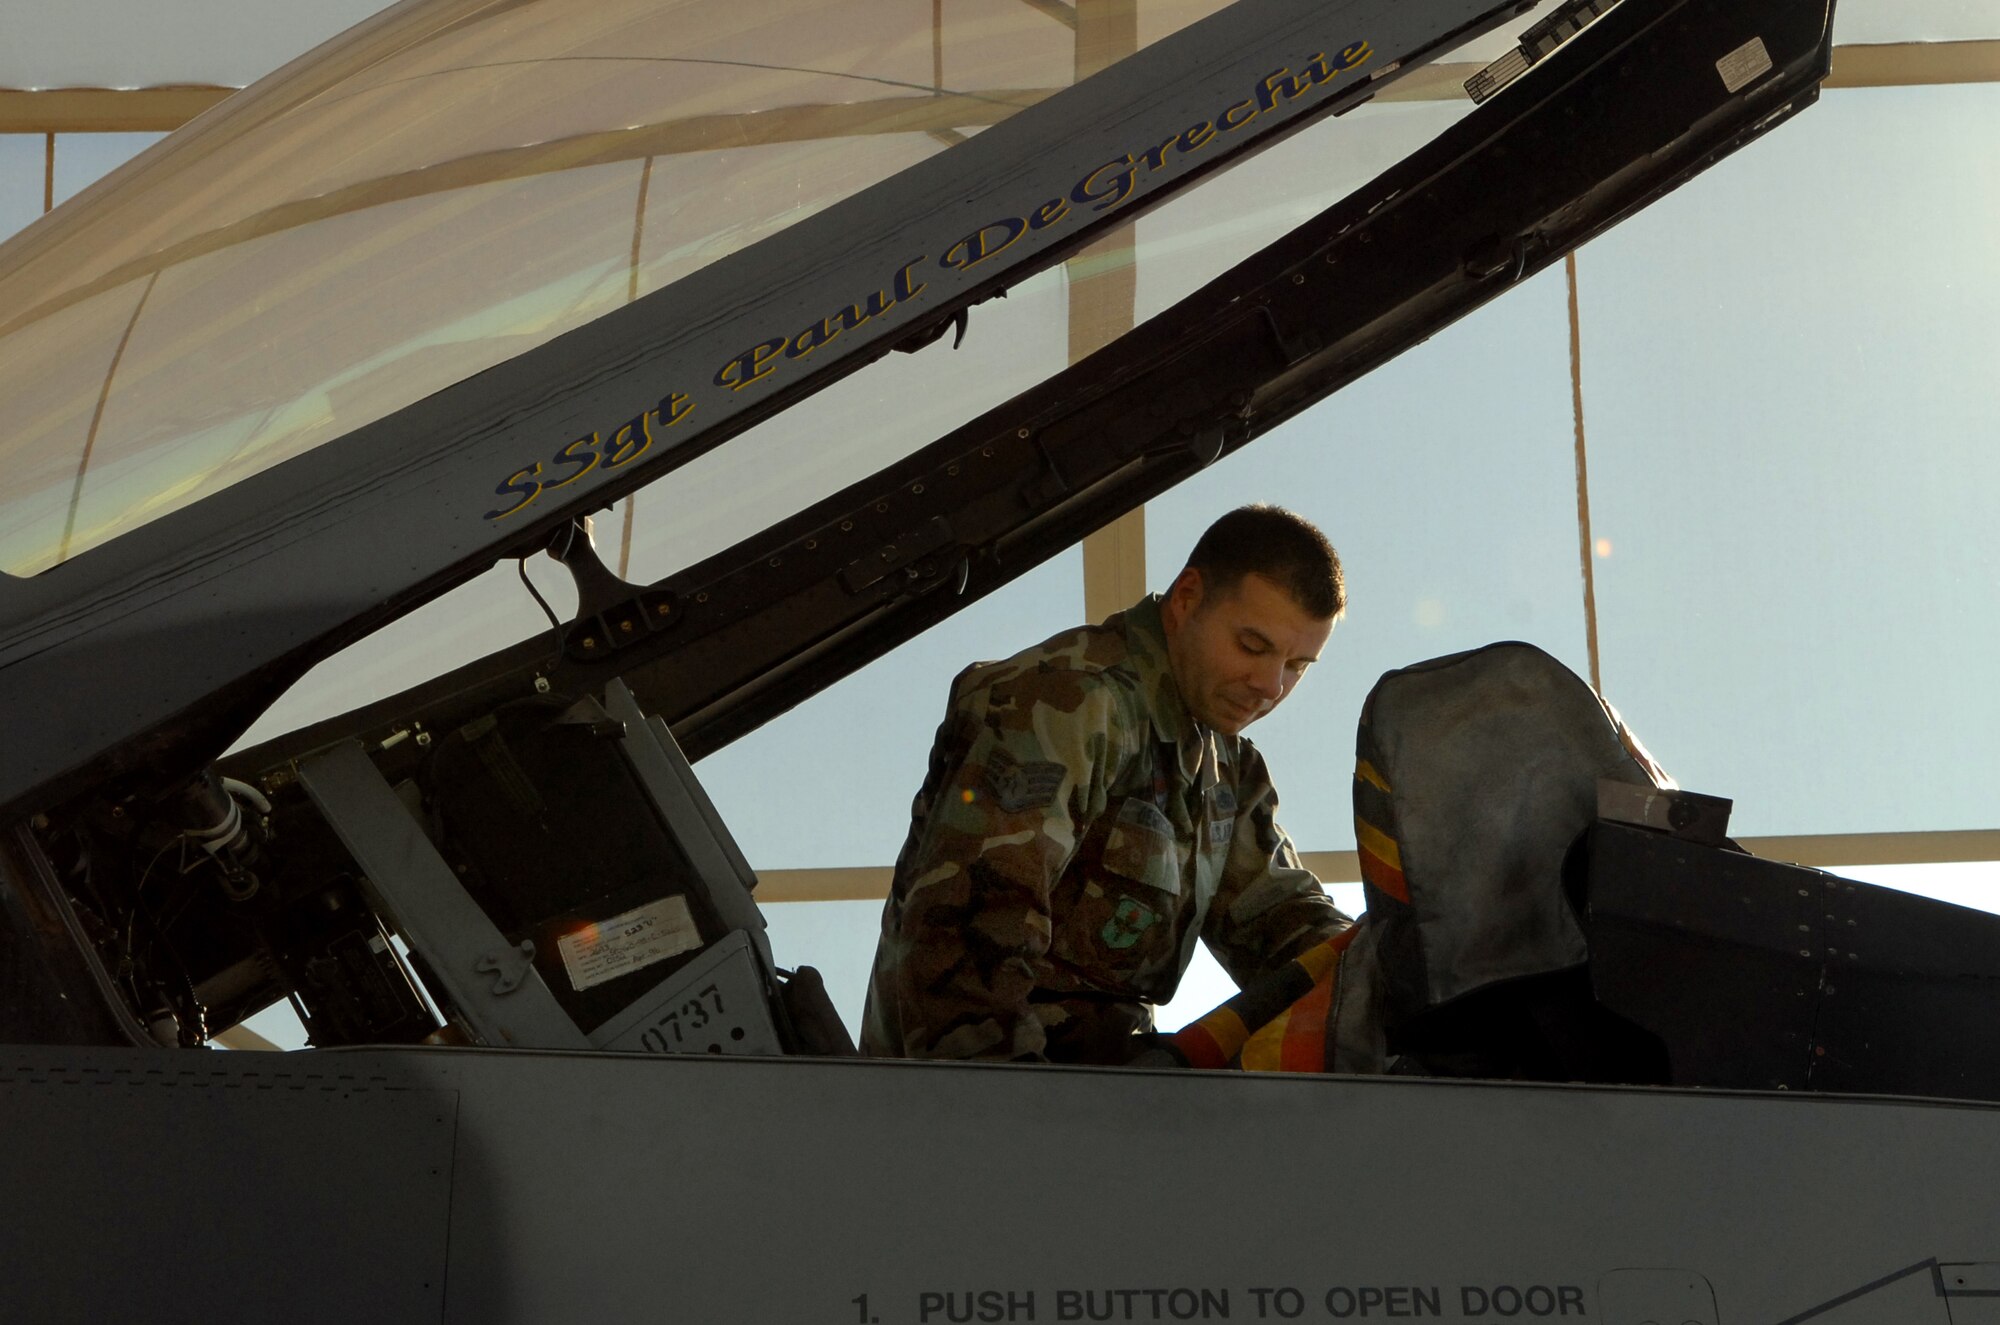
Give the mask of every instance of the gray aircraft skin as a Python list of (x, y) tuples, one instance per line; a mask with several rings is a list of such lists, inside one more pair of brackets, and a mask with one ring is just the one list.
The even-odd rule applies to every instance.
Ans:
[[(1681, 831), (1599, 823), (1587, 835), (1592, 987), (1671, 1050), (1672, 1071), (1646, 1085), (870, 1061), (845, 1055), (822, 994), (772, 963), (750, 871), (689, 766), (1514, 285), (1812, 103), (1831, 56), (1826, 0), (1582, 0), (1459, 127), (1105, 349), (878, 473), (662, 582), (629, 585), (598, 562), (577, 522), (887, 352), (929, 345), (979, 304), (1245, 153), (1370, 98), (1392, 79), (1523, 9), (1486, 0), (1243, 0), (895, 176), (593, 323), (32, 576), (0, 578), (0, 1042), (0, 1117), (14, 1141), (0, 1319), (852, 1322), (1287, 1320), (1595, 1321), (1618, 1325), (1953, 1325), (2000, 1320), (1999, 936), (1989, 919), (1705, 846)], [(223, 758), (259, 711), (316, 662), (495, 564), (549, 547), (577, 577), (579, 611), (557, 631), (350, 714)], [(574, 771), (580, 800), (547, 811), (549, 849), (631, 875), (535, 911), (533, 858), (474, 850), (496, 732), (534, 769)], [(671, 905), (696, 939), (670, 963), (564, 982), (563, 940), (580, 921)], [(286, 996), (303, 1009), (315, 1050), (291, 1055), (206, 1053), (205, 1038)], [(141, 904), (147, 855), (193, 842), (210, 856), (214, 883), (164, 924)], [(754, 350), (866, 289), (884, 306), (802, 366)], [(667, 440), (556, 488), (544, 479), (568, 438), (614, 436), (625, 424)], [(1133, 156), (1256, 104), (1256, 128), (1141, 169)], [(0, 250), (0, 268), (61, 258), (44, 229)], [(1130, 191), (1097, 214), (1088, 181), (1122, 158)], [(1073, 224), (1030, 224), (1047, 199), (1075, 198)], [(992, 228), (1009, 242), (987, 262), (962, 245)], [(1739, 1000), (1725, 1020), (1695, 986)]]
[(11, 1134), (36, 1138), (8, 1164), (8, 1320), (704, 1321), (908, 1325), (954, 1321), (1388, 1320), (1698, 1325), (1963, 1325), (2000, 1319), (1996, 1118), (1990, 1106), (1857, 1097), (994, 1065), (388, 1049), (207, 1055), (51, 1048), (10, 1050), (1, 1079)]

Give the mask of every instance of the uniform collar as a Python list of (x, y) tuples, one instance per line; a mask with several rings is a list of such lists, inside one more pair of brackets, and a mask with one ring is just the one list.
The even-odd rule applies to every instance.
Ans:
[(1150, 594), (1118, 617), (1128, 646), (1128, 655), (1138, 676), (1154, 732), (1161, 742), (1175, 747), (1182, 777), (1206, 790), (1217, 780), (1217, 756), (1215, 734), (1194, 719), (1186, 708), (1171, 670), (1162, 619), (1160, 595)]

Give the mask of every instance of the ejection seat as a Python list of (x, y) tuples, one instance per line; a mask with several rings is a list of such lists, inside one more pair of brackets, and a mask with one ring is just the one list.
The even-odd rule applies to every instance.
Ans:
[(1370, 693), (1359, 725), (1354, 801), (1368, 912), (1335, 977), (1340, 986), (1327, 1026), (1327, 1065), (1335, 1070), (2000, 1099), (2000, 917), (1749, 855), (1725, 836), (1731, 802), (1676, 790), (1610, 707), (1563, 665), (1529, 644), (1503, 643), (1389, 672)]
[(1721, 841), (1712, 798), (1683, 798), (1618, 716), (1572, 671), (1531, 644), (1508, 642), (1417, 664), (1381, 677), (1363, 708), (1357, 738), (1354, 810), (1369, 932), (1348, 959), (1347, 981), (1360, 996), (1347, 1005), (1346, 1067), (1439, 1075), (1665, 1082), (1668, 1060), (1659, 1040), (1605, 1009), (1591, 994), (1585, 884), (1574, 849), (1606, 801), (1633, 804), (1707, 805), (1712, 813), (1684, 817)]

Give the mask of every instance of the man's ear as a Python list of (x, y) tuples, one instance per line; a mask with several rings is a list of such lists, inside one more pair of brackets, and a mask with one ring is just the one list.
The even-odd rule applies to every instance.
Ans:
[(1204, 585), (1200, 571), (1193, 567), (1184, 567), (1171, 584), (1163, 600), (1162, 613), (1163, 623), (1169, 631), (1178, 631), (1200, 608), (1204, 594)]

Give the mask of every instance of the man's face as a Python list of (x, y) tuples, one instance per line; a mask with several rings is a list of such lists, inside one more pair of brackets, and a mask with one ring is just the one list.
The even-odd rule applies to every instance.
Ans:
[(1207, 593), (1199, 571), (1184, 569), (1169, 591), (1161, 608), (1171, 669), (1187, 709), (1197, 721), (1221, 734), (1233, 735), (1279, 705), (1319, 656), (1330, 636), (1333, 620), (1315, 617), (1299, 606), (1289, 593), (1268, 578), (1252, 573), (1221, 593)]

